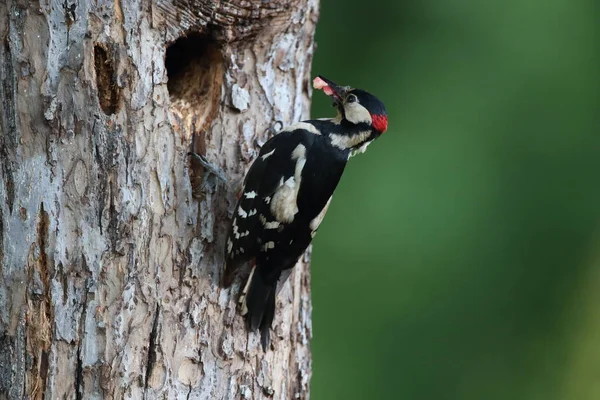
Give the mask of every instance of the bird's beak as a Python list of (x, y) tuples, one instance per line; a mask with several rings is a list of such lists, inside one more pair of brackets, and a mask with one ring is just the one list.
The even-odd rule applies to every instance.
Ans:
[(319, 75), (313, 81), (313, 87), (316, 89), (322, 89), (326, 95), (332, 97), (337, 105), (339, 105), (343, 102), (343, 98), (344, 94), (348, 91), (349, 87), (343, 87), (338, 85), (332, 81), (324, 77)]

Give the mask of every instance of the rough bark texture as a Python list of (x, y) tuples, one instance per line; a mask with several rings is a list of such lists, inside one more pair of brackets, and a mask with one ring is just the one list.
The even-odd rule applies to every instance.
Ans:
[[(236, 308), (238, 284), (231, 291), (218, 288), (223, 259), (222, 248), (241, 178), (268, 134), (264, 131), (278, 120), (287, 123), (307, 117), (311, 91), (309, 83), (318, 0), (153, 0), (3, 0), (0, 9), (0, 398), (183, 398), (216, 399), (307, 398), (310, 375), (310, 318), (309, 275), (305, 264), (300, 264), (278, 297), (272, 349), (263, 354), (257, 334), (247, 334)], [(185, 154), (193, 148), (222, 170), (229, 181), (225, 186)]]

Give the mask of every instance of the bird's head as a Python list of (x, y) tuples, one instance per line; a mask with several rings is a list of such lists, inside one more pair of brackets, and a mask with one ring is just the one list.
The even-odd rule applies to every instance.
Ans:
[(326, 95), (332, 98), (334, 105), (338, 110), (341, 116), (342, 120), (354, 125), (361, 125), (366, 124), (372, 129), (374, 134), (378, 136), (386, 131), (388, 123), (387, 113), (384, 104), (378, 98), (364, 90), (352, 88), (348, 86), (340, 86), (328, 79), (322, 76), (317, 76), (313, 81), (313, 87), (316, 89), (322, 89)]

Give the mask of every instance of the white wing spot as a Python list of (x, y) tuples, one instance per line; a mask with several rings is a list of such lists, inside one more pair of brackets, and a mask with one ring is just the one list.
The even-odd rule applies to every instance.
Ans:
[(250, 191), (252, 192), (248, 192), (244, 193), (244, 196), (248, 199), (252, 199), (256, 197), (257, 193), (254, 191)]
[(271, 211), (277, 220), (288, 223), (293, 221), (295, 215), (298, 211), (296, 200), (298, 189), (294, 177), (290, 177), (284, 184), (277, 189), (270, 204)]
[(268, 241), (270, 242), (266, 242), (262, 247), (263, 252), (264, 251), (268, 251), (269, 249), (273, 249), (275, 247), (275, 243), (272, 241)]
[(238, 219), (234, 218), (233, 223), (233, 233), (236, 239), (239, 239), (240, 235), (238, 229), (237, 222), (236, 224), (237, 220)]
[(265, 229), (275, 229), (279, 228), (280, 224), (280, 222), (276, 221), (266, 222), (266, 218), (265, 221), (265, 223), (263, 223)]
[(306, 148), (304, 145), (300, 144), (298, 144), (298, 146), (293, 150), (292, 155), (292, 159), (296, 160), (301, 159), (305, 159), (306, 155)]
[(247, 212), (240, 207), (238, 207), (238, 215), (242, 218), (246, 218), (248, 214), (247, 213)]
[(263, 161), (265, 160), (272, 155), (275, 151), (275, 149), (271, 151), (272, 152), (267, 153), (262, 156), (261, 157)]
[(281, 183), (279, 188), (276, 191), (270, 204), (271, 211), (278, 221), (288, 223), (293, 221), (294, 217), (298, 211), (297, 202), (297, 197), (301, 182), (302, 176), (302, 171), (306, 162), (306, 148), (303, 144), (298, 144), (291, 154), (291, 159), (296, 161), (294, 176), (290, 177), (286, 181)]
[(256, 214), (257, 213), (257, 209), (253, 209), (249, 211), (248, 216), (252, 216)]
[(264, 225), (268, 222), (267, 221), (264, 215), (262, 214), (260, 214), (259, 217), (260, 222)]
[(270, 196), (266, 196), (264, 200), (266, 204), (270, 204), (271, 198)]

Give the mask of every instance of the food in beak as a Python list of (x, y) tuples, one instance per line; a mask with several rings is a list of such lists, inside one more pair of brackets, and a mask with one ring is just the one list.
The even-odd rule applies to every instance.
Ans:
[(348, 89), (348, 87), (340, 87), (335, 83), (321, 76), (317, 76), (313, 81), (313, 87), (316, 89), (322, 89), (326, 95), (332, 97), (335, 103), (340, 104), (342, 103), (342, 98)]
[(313, 87), (318, 90), (323, 90), (326, 95), (329, 96), (333, 96), (337, 97), (337, 95), (335, 92), (328, 83), (324, 81), (321, 77), (317, 76), (313, 81)]

